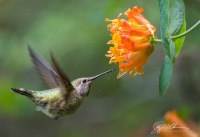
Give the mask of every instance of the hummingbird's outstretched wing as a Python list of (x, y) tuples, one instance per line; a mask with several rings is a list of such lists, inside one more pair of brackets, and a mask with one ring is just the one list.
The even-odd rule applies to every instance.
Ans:
[(63, 89), (61, 89), (63, 94), (63, 97), (65, 97), (65, 100), (67, 98), (70, 92), (71, 91), (75, 90), (73, 86), (74, 85), (72, 85), (70, 80), (67, 76), (62, 70), (58, 63), (56, 61), (51, 51), (51, 58), (53, 65), (55, 68), (55, 70), (59, 76), (61, 84), (62, 84)]
[(28, 45), (28, 49), (31, 57), (36, 69), (37, 69), (38, 72), (41, 77), (41, 78), (46, 86), (51, 89), (52, 88), (58, 87), (58, 86), (60, 82), (58, 74), (56, 74), (56, 73), (51, 66), (43, 57), (38, 54)]
[(38, 72), (41, 77), (41, 78), (48, 88), (55, 88), (59, 86), (61, 88), (63, 95), (63, 97), (67, 98), (68, 94), (69, 96), (69, 91), (73, 91), (74, 89), (73, 84), (72, 86), (71, 82), (64, 72), (61, 69), (58, 64), (55, 60), (51, 52), (51, 57), (53, 64), (55, 68), (55, 71), (52, 67), (43, 57), (38, 54), (28, 45), (28, 49), (33, 62), (34, 63), (36, 68)]
[(61, 81), (59, 75), (55, 72), (51, 66), (43, 57), (38, 54), (28, 45), (28, 49), (31, 57), (36, 69), (37, 69), (38, 72), (41, 77), (41, 78), (46, 86), (51, 89), (52, 88), (58, 87), (61, 83)]

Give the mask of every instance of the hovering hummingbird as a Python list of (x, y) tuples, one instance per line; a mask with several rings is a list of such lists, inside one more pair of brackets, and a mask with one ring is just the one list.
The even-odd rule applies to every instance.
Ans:
[(51, 118), (57, 119), (66, 115), (69, 115), (75, 112), (89, 94), (90, 87), (93, 81), (97, 78), (101, 76), (110, 72), (114, 71), (116, 69), (112, 69), (104, 72), (92, 77), (85, 77), (76, 79), (71, 82), (70, 81), (66, 74), (62, 71), (51, 52), (51, 58), (53, 65), (53, 67), (41, 56), (34, 51), (29, 45), (28, 49), (33, 62), (41, 78), (46, 85), (48, 89), (46, 90), (39, 91), (31, 90), (27, 90), (22, 88), (16, 89), (18, 88), (11, 88), (11, 90), (27, 97), (35, 103), (37, 107), (36, 108), (37, 111), (41, 111), (45, 114)]

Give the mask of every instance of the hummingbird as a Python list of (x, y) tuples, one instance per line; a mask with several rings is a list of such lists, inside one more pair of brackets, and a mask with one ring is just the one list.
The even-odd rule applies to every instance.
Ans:
[(47, 89), (45, 90), (40, 91), (32, 90), (28, 90), (21, 88), (11, 88), (11, 92), (12, 91), (25, 96), (34, 102), (37, 111), (42, 111), (43, 113), (51, 118), (57, 119), (74, 113), (89, 95), (90, 88), (93, 81), (103, 75), (111, 72), (115, 70), (116, 69), (112, 69), (91, 77), (86, 77), (78, 78), (74, 80), (71, 82), (67, 75), (63, 72), (61, 68), (58, 64), (55, 58), (51, 52), (50, 53), (51, 58), (52, 62), (52, 66), (40, 55), (36, 52), (28, 45), (28, 50), (33, 63), (36, 69), (42, 80), (47, 87)]

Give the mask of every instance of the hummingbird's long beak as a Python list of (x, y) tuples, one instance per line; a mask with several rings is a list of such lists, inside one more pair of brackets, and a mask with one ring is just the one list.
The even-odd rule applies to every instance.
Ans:
[(92, 78), (88, 80), (92, 81), (99, 77), (103, 75), (111, 72), (116, 70), (117, 69), (113, 69), (106, 71), (97, 75), (93, 77), (90, 77)]

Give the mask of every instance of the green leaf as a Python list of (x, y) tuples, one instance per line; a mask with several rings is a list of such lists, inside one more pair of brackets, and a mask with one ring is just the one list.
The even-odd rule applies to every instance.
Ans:
[(159, 91), (161, 96), (163, 95), (169, 86), (171, 82), (171, 78), (173, 69), (173, 66), (175, 62), (175, 57), (177, 57), (179, 52), (180, 52), (182, 45), (184, 41), (184, 37), (176, 39), (171, 40), (171, 36), (180, 34), (186, 30), (185, 13), (185, 9), (183, 0), (158, 0), (160, 9), (161, 17), (161, 35), (162, 43), (165, 49), (167, 55), (163, 64), (162, 67), (159, 80)]
[(169, 8), (168, 4), (169, 6), (169, 0), (158, 0), (160, 9), (161, 19), (161, 29), (160, 27), (161, 35), (162, 43), (165, 48), (165, 50), (168, 56), (170, 57), (169, 47), (169, 43), (168, 43), (166, 35), (168, 34), (168, 22), (169, 18), (168, 16)]
[[(184, 42), (185, 36), (183, 36), (183, 37), (175, 39), (173, 39), (173, 40), (175, 47), (176, 53), (176, 57), (177, 57), (181, 49)], [(184, 21), (184, 22), (181, 29), (180, 30), (177, 34), (180, 34), (186, 31), (186, 21)]]
[(165, 63), (163, 63), (159, 79), (159, 92), (160, 96), (162, 96), (168, 88), (171, 82), (171, 79), (173, 67), (173, 63), (169, 57), (167, 55), (164, 62)]
[(177, 36), (177, 32), (179, 32), (182, 27), (183, 24), (185, 20), (185, 9), (184, 5), (183, 0), (166, 0), (169, 1), (169, 5), (168, 16), (169, 17), (168, 24), (168, 36), (169, 36), (176, 34)]
[(160, 8), (161, 18), (161, 37), (163, 45), (165, 48), (166, 53), (172, 61), (176, 58), (175, 57), (179, 52), (182, 46), (181, 43), (184, 41), (182, 40), (181, 40), (175, 44), (176, 54), (174, 54), (174, 47), (172, 47), (172, 45), (168, 43), (170, 36), (180, 34), (182, 30), (183, 31), (184, 31), (185, 23), (184, 25), (185, 19), (185, 9), (184, 5), (183, 0), (158, 0)]
[(175, 53), (176, 55), (175, 46), (173, 41), (169, 36), (168, 41), (170, 49), (170, 52), (172, 56), (171, 55), (171, 59), (172, 63), (175, 63)]

